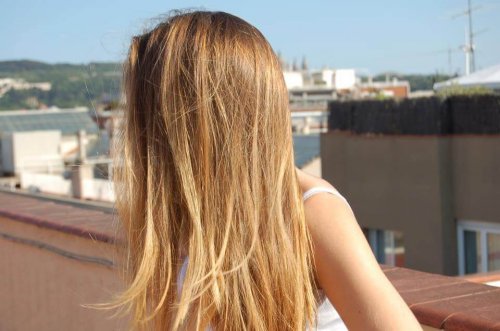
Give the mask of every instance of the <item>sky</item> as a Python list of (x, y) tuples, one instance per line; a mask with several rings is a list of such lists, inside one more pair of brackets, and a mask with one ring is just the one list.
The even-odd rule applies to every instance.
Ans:
[[(355, 0), (345, 1), (335, 0), (281, 1), (259, 0), (248, 1), (212, 0), (199, 1), (187, 0), (135, 0), (0, 0), (0, 60), (30, 59), (51, 63), (81, 63), (123, 60), (131, 37), (155, 23), (155, 19), (173, 9), (193, 8), (225, 11), (241, 17), (258, 28), (269, 41), (276, 52), (280, 52), (287, 61), (300, 63), (305, 55), (310, 68), (355, 68), (360, 74), (373, 75), (387, 71), (403, 73), (464, 73), (464, 55), (459, 46), (464, 44), (467, 19), (463, 17), (453, 18), (454, 14), (464, 11), (467, 5), (467, 0), (381, 0)], [(473, 30), (478, 32), (475, 39), (477, 69), (500, 64), (500, 0), (472, 0), (473, 7), (480, 6), (473, 13)], [(448, 56), (451, 48), (451, 62)]]

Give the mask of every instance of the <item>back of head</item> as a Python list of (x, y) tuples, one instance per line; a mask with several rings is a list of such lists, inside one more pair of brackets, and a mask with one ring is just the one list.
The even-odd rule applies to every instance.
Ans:
[[(209, 325), (216, 330), (298, 330), (313, 322), (315, 306), (310, 239), (306, 227), (302, 202), (294, 166), (288, 96), (279, 62), (270, 45), (256, 28), (239, 18), (223, 12), (196, 11), (175, 14), (147, 32), (133, 38), (124, 67), (125, 112), (121, 135), (118, 139), (117, 164), (114, 176), (118, 210), (127, 239), (126, 272), (130, 283), (118, 301), (133, 310), (134, 327), (141, 329), (190, 329), (203, 330)], [(177, 275), (183, 260), (187, 255), (189, 262), (181, 291), (177, 291)]]

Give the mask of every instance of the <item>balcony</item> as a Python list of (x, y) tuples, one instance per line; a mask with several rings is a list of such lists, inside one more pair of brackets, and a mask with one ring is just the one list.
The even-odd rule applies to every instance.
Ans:
[[(109, 312), (95, 310), (83, 307), (82, 304), (101, 302), (109, 299), (111, 295), (122, 288), (115, 266), (115, 228), (116, 217), (109, 206), (78, 202), (74, 200), (65, 200), (1, 191), (0, 199), (0, 289), (0, 330), (120, 330), (125, 328), (126, 319), (110, 319)], [(382, 269), (410, 307), (425, 330), (500, 330), (500, 289), (465, 279), (382, 265)], [(475, 281), (490, 281), (496, 276), (488, 275)]]

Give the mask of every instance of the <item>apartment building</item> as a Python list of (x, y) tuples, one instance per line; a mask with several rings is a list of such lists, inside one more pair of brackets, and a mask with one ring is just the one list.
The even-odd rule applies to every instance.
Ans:
[(401, 102), (389, 101), (371, 101), (333, 102), (329, 104), (329, 132), (321, 134), (321, 144), (322, 174), (347, 197), (366, 235), (379, 262), (430, 272), (452, 275), (500, 270), (500, 96), (484, 96), (480, 97), (459, 97), (443, 100), (436, 98), (408, 99)]

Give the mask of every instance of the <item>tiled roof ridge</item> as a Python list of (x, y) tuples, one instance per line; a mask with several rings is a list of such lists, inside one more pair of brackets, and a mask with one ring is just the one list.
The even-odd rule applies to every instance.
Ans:
[(25, 223), (71, 234), (90, 239), (108, 243), (114, 243), (116, 229), (114, 220), (114, 215), (100, 211), (94, 210), (88, 210), (82, 207), (78, 207), (46, 200), (6, 193), (7, 192), (0, 192), (0, 216)]
[(483, 284), (471, 282), (458, 277), (447, 276), (423, 272), (405, 268), (381, 266), (384, 272), (406, 302), (421, 324), (438, 329), (463, 331), (472, 330), (500, 330), (500, 289)]

